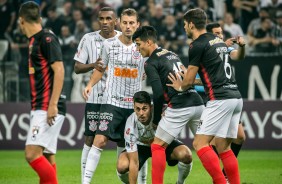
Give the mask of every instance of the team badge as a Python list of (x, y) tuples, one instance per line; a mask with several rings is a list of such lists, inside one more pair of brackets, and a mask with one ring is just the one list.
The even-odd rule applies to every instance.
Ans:
[(135, 59), (140, 59), (141, 55), (140, 52), (133, 50), (132, 51), (132, 58)]
[(109, 122), (105, 120), (101, 120), (103, 121), (100, 121), (99, 130), (104, 131), (108, 129), (108, 124)]
[(93, 132), (97, 130), (97, 124), (98, 122), (93, 120), (91, 121), (89, 121), (89, 130)]
[(53, 40), (52, 39), (51, 37), (46, 37), (46, 42), (49, 43)]
[(35, 141), (36, 139), (37, 134), (39, 133), (39, 126), (34, 126), (32, 129), (32, 141)]

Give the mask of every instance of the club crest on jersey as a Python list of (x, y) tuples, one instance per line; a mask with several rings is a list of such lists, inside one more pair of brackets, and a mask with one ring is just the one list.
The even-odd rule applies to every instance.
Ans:
[(51, 37), (46, 37), (46, 42), (49, 43), (53, 40), (52, 39)]
[(100, 121), (99, 130), (104, 131), (108, 129), (108, 126), (109, 122), (105, 120), (101, 120), (103, 121)]
[(133, 50), (132, 51), (132, 58), (135, 59), (139, 59), (141, 56), (140, 52)]

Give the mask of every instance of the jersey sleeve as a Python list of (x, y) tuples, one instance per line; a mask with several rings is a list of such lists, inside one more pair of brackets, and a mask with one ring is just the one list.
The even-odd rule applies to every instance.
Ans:
[(88, 34), (84, 35), (82, 39), (81, 39), (79, 44), (77, 48), (77, 52), (75, 53), (74, 60), (78, 61), (84, 64), (86, 64), (89, 56), (88, 50), (87, 48), (89, 43), (89, 39), (87, 35)]
[(189, 57), (189, 65), (197, 66), (198, 67), (200, 66), (200, 62), (201, 60), (202, 54), (204, 51), (204, 46), (201, 44), (196, 43), (192, 43), (190, 44)]
[(125, 143), (125, 147), (127, 152), (136, 152), (137, 150), (137, 142), (138, 138), (137, 125), (135, 125), (135, 113), (134, 113), (129, 116), (126, 122), (124, 135)]
[(103, 68), (106, 68), (108, 66), (109, 58), (109, 53), (108, 55), (109, 51), (109, 42), (106, 40), (105, 40), (102, 45), (101, 50), (100, 56), (102, 60), (104, 65)]
[(154, 112), (154, 116), (153, 123), (157, 125), (159, 122), (161, 118), (163, 104), (164, 102), (163, 89), (160, 77), (157, 70), (153, 65), (147, 64), (146, 68), (145, 66), (145, 71), (150, 84), (152, 86), (153, 96)]
[(43, 57), (50, 63), (54, 63), (56, 61), (63, 61), (62, 56), (62, 54), (61, 47), (57, 38), (52, 34), (47, 34), (43, 36), (41, 42), (41, 48)]

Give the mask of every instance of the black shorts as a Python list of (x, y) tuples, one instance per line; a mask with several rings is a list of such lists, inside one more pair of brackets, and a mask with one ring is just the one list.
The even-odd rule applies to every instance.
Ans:
[(124, 141), (124, 131), (127, 118), (135, 111), (132, 109), (128, 109), (122, 108), (107, 104), (102, 104), (100, 110), (100, 117), (97, 128), (96, 134), (100, 134), (105, 136), (109, 138), (109, 140), (116, 142)]
[(84, 135), (87, 136), (95, 136), (95, 135), (97, 128), (97, 124), (99, 119), (99, 115), (101, 104), (98, 104), (86, 103), (85, 110), (85, 130)]
[[(179, 146), (184, 145), (182, 142), (176, 139), (171, 142), (171, 143), (166, 149), (165, 151), (166, 155), (166, 161), (169, 166), (174, 166), (178, 164), (178, 160), (172, 160), (170, 157), (174, 149)], [(152, 157), (151, 150), (152, 149), (148, 146), (140, 145), (136, 145), (138, 146), (138, 150), (139, 166), (139, 171), (144, 164), (146, 160), (150, 157)]]

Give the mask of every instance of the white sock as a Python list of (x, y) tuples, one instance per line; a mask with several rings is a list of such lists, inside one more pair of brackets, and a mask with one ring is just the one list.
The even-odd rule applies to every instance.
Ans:
[(89, 152), (87, 159), (83, 181), (83, 184), (90, 184), (93, 176), (98, 164), (100, 159), (101, 153), (103, 150), (94, 146), (92, 146)]
[(126, 147), (121, 147), (117, 146), (117, 158), (119, 158), (119, 156), (125, 148)]
[(148, 165), (147, 159), (146, 161), (143, 165), (139, 172), (138, 173), (138, 184), (146, 184), (147, 179)]
[(126, 174), (121, 174), (117, 171), (116, 170), (119, 179), (121, 180), (123, 184), (129, 184), (129, 172), (124, 173)]
[(178, 165), (178, 179), (177, 184), (182, 184), (186, 181), (185, 180), (189, 174), (192, 169), (193, 162), (189, 163), (191, 164), (186, 164), (182, 162), (179, 162)]
[(81, 161), (81, 181), (83, 184), (83, 179), (85, 171), (85, 167), (87, 160), (88, 154), (91, 148), (92, 147), (90, 147), (85, 144), (84, 145), (82, 150)]

